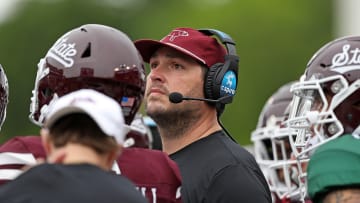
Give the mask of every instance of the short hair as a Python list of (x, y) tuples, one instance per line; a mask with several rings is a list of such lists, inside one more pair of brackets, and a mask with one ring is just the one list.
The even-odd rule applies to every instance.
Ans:
[(108, 153), (118, 148), (118, 144), (114, 137), (106, 135), (99, 127), (93, 119), (86, 114), (82, 113), (73, 113), (65, 116), (59, 119), (53, 124), (49, 130), (49, 138), (53, 143), (55, 147), (60, 147), (64, 146), (68, 143), (75, 143), (80, 144), (91, 147), (93, 149), (99, 154), (103, 154)]

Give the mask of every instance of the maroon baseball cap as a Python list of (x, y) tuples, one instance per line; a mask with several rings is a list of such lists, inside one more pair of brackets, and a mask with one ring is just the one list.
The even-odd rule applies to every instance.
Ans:
[(167, 46), (176, 49), (184, 54), (189, 56), (200, 62), (208, 67), (212, 66), (216, 63), (223, 63), (226, 52), (225, 48), (214, 38), (203, 33), (195, 29), (189, 28), (176, 28), (167, 35), (159, 41), (155, 40), (147, 39), (136, 40), (135, 45), (139, 51), (143, 58), (145, 62), (149, 63), (150, 58), (155, 52), (159, 48), (163, 46)]

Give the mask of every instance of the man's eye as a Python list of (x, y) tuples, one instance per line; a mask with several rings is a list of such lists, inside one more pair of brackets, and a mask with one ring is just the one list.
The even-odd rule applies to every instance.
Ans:
[(176, 69), (183, 69), (183, 66), (179, 64), (173, 64), (173, 68)]
[(157, 63), (151, 63), (150, 66), (151, 69), (153, 69), (157, 67)]

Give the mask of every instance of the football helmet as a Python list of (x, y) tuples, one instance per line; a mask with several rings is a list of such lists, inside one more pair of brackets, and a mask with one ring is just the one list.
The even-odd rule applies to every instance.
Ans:
[(323, 144), (344, 134), (359, 133), (360, 129), (359, 125), (360, 121), (360, 36), (350, 36), (334, 40), (327, 44), (316, 53), (309, 62), (305, 71), (299, 82), (294, 84), (291, 89), (294, 95), (294, 101), (289, 118), (287, 122), (289, 126), (297, 131), (296, 136), (290, 138), (291, 143), (295, 156), (299, 159), (308, 159), (314, 149)]
[(254, 155), (268, 182), (270, 190), (273, 195), (274, 201), (278, 201), (285, 198), (293, 198), (294, 194), (293, 193), (297, 187), (297, 181), (291, 177), (295, 174), (297, 179), (297, 173), (295, 173), (297, 160), (291, 160), (291, 149), (288, 137), (292, 134), (292, 130), (283, 125), (284, 120), (287, 118), (287, 110), (292, 100), (292, 95), (290, 91), (290, 86), (295, 82), (290, 82), (281, 87), (268, 99), (263, 108), (259, 117), (257, 128), (252, 132), (251, 139), (254, 144)]
[[(298, 178), (300, 185), (301, 191), (306, 191), (306, 174), (307, 163), (315, 149), (321, 145), (329, 141), (345, 134), (360, 134), (360, 129), (359, 125), (360, 121), (360, 36), (347, 36), (330, 42), (317, 51), (308, 63), (304, 75), (301, 76), (300, 81), (292, 85), (291, 92), (294, 94), (289, 117), (285, 124), (295, 131), (295, 136), (289, 136), (290, 144), (294, 155), (298, 162), (298, 169), (299, 173)], [(302, 196), (304, 199), (307, 195), (303, 192)]]
[(129, 132), (127, 133), (125, 143), (124, 141), (124, 146), (126, 147), (130, 147), (147, 148), (152, 149), (153, 147), (153, 139), (152, 132), (149, 127), (145, 124), (145, 120), (143, 115), (137, 113), (135, 117), (130, 126)]
[(4, 70), (2, 66), (0, 64), (0, 129), (3, 124), (5, 120), (6, 116), (6, 112), (8, 101), (9, 92), (8, 83), (7, 77)]
[(41, 126), (50, 102), (63, 95), (79, 89), (93, 89), (113, 98), (121, 105), (124, 115), (126, 124), (130, 125), (141, 104), (144, 95), (145, 83), (145, 71), (143, 61), (134, 44), (126, 34), (114, 28), (108, 26), (95, 24), (87, 24), (74, 29), (61, 36), (48, 51), (45, 57), (41, 59), (38, 65), (38, 69), (30, 107), (30, 120)]

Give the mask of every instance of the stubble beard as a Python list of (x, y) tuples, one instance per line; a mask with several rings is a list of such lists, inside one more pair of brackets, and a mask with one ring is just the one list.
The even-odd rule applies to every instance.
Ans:
[(180, 138), (191, 129), (196, 121), (200, 116), (200, 110), (199, 112), (200, 106), (196, 100), (194, 104), (173, 104), (167, 109), (159, 107), (155, 108), (147, 108), (147, 105), (145, 105), (147, 115), (151, 117), (156, 123), (161, 132), (161, 137), (172, 139), (176, 139)]

